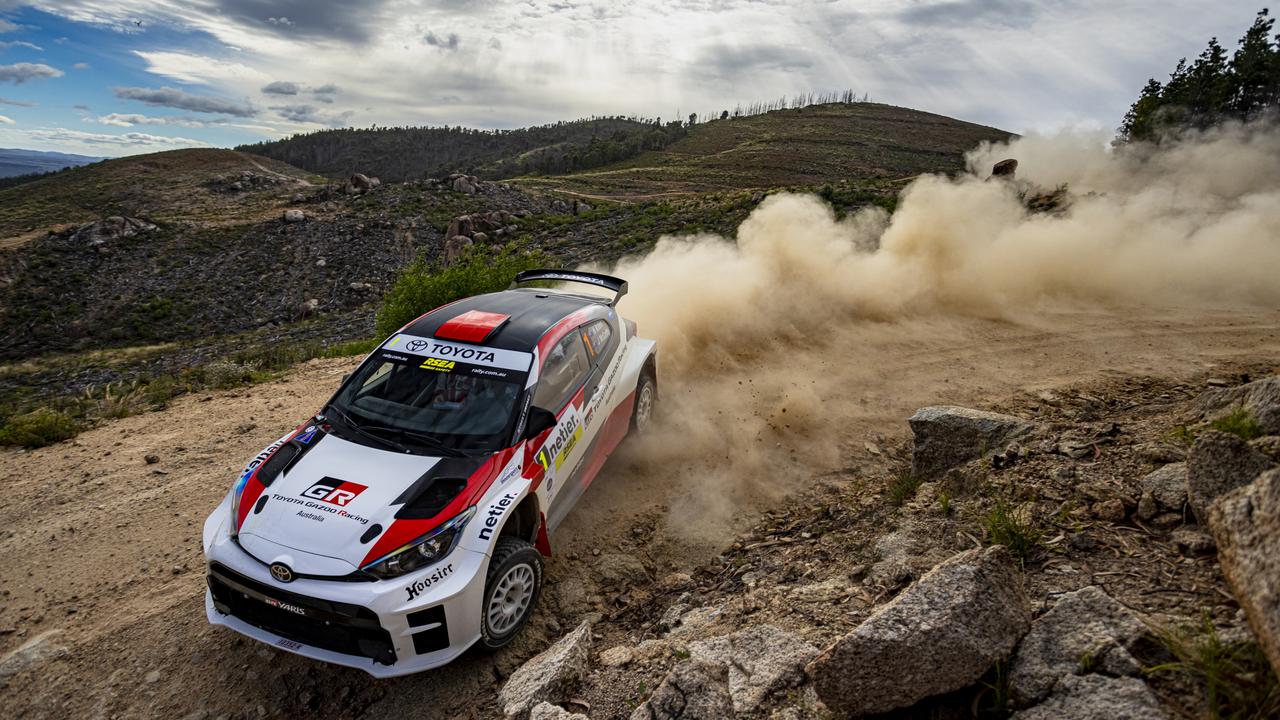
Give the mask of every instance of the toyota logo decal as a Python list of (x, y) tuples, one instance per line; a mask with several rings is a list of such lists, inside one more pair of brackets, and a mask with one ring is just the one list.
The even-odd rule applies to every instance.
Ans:
[(277, 563), (270, 564), (270, 572), (274, 579), (283, 583), (288, 583), (294, 581), (294, 573), (290, 568), (282, 563)]
[(411, 352), (417, 352), (427, 347), (429, 343), (428, 341), (415, 339), (407, 342), (406, 345), (406, 349)]

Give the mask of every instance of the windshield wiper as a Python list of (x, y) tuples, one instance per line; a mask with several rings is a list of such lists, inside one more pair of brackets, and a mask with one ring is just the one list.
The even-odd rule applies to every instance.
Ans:
[(362, 428), (369, 431), (388, 432), (395, 432), (406, 438), (410, 438), (428, 445), (446, 455), (453, 457), (469, 457), (467, 453), (459, 449), (446, 445), (436, 438), (428, 434), (391, 426), (378, 426), (366, 425)]
[[(405, 453), (410, 453), (410, 450), (402, 444), (370, 432), (363, 426), (356, 422), (344, 411), (335, 404), (331, 404), (327, 408), (337, 413), (344, 423), (354, 431), (364, 437), (384, 445), (384, 446), (391, 447)], [(377, 430), (377, 425), (372, 427)]]

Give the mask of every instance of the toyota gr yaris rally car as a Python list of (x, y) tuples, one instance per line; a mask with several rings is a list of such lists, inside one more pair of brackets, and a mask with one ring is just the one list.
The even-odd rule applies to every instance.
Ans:
[[(206, 612), (209, 621), (300, 655), (362, 669), (382, 678), (445, 665), (475, 643), (492, 650), (507, 644), (526, 623), (538, 600), (543, 579), (541, 556), (551, 554), (549, 537), (629, 431), (643, 431), (651, 420), (657, 395), (655, 342), (637, 337), (635, 324), (618, 316), (614, 306), (628, 286), (617, 278), (586, 272), (530, 271), (518, 275), (510, 290), (461, 300), (423, 315), (388, 338), (360, 364), (318, 414), (261, 451), (246, 466), (226, 498), (204, 523), (203, 543), (207, 564)], [(612, 299), (523, 286), (532, 281), (587, 283), (611, 291)]]

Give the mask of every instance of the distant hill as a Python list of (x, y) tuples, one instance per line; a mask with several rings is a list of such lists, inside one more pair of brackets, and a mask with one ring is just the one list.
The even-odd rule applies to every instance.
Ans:
[(68, 167), (75, 167), (99, 161), (105, 158), (62, 153), (19, 149), (0, 148), (0, 178), (55, 171)]
[[(263, 207), (274, 207), (280, 196), (294, 191), (290, 186), (324, 179), (268, 159), (221, 149), (189, 149), (112, 159), (43, 177), (16, 187), (0, 189), (0, 247), (10, 238), (54, 227), (92, 221), (108, 215), (138, 216), (161, 221), (176, 217), (220, 223), (235, 219), (242, 221)], [(255, 181), (238, 191), (230, 188), (230, 181), (248, 172)], [(218, 185), (218, 178), (229, 180), (228, 184)]]
[(240, 146), (239, 150), (269, 157), (328, 177), (342, 178), (356, 172), (377, 176), (384, 181), (400, 181), (443, 176), (458, 170), (491, 179), (534, 173), (555, 173), (595, 167), (668, 145), (686, 134), (682, 123), (615, 117), (584, 119), (513, 130), (482, 130), (458, 127), (404, 127), (324, 130), (276, 141)]
[(931, 113), (876, 103), (857, 102), (814, 105), (797, 109), (783, 109), (747, 117), (720, 119), (691, 126), (686, 137), (658, 150), (646, 151), (635, 157), (591, 170), (554, 177), (521, 179), (520, 184), (531, 187), (618, 198), (738, 189), (809, 186), (846, 181), (853, 183), (881, 183), (925, 173), (949, 173), (964, 170), (963, 154), (983, 141), (1000, 141), (1012, 137), (1012, 133)]

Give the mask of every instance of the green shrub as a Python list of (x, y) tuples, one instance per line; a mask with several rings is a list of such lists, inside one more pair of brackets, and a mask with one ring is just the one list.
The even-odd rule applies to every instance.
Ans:
[(1004, 545), (1019, 562), (1024, 562), (1039, 548), (1044, 532), (1026, 513), (1019, 512), (1012, 503), (1004, 499), (997, 499), (995, 505), (982, 519), (987, 538), (993, 544)]
[(900, 506), (914, 497), (921, 483), (920, 479), (904, 471), (892, 479), (888, 486), (888, 498), (891, 505)]
[(519, 271), (549, 266), (551, 260), (541, 252), (529, 253), (510, 245), (496, 252), (482, 246), (474, 248), (447, 268), (441, 269), (430, 263), (419, 261), (407, 266), (384, 298), (382, 308), (378, 311), (376, 330), (377, 337), (386, 337), (422, 314), (460, 298), (501, 290), (507, 287)]
[(1198, 626), (1156, 627), (1156, 638), (1174, 657), (1173, 661), (1147, 669), (1147, 674), (1174, 673), (1202, 687), (1207, 712), (1201, 716), (1215, 719), (1228, 718), (1247, 720), (1280, 717), (1280, 685), (1265, 655), (1256, 642), (1230, 642), (1218, 634), (1210, 617), (1206, 614)]
[(1226, 416), (1212, 422), (1211, 427), (1216, 430), (1227, 433), (1236, 435), (1246, 441), (1260, 437), (1265, 433), (1252, 413), (1242, 405)]
[(0, 445), (20, 446), (35, 448), (46, 446), (75, 436), (79, 429), (76, 420), (66, 413), (45, 408), (40, 408), (33, 411), (12, 417), (0, 428)]

